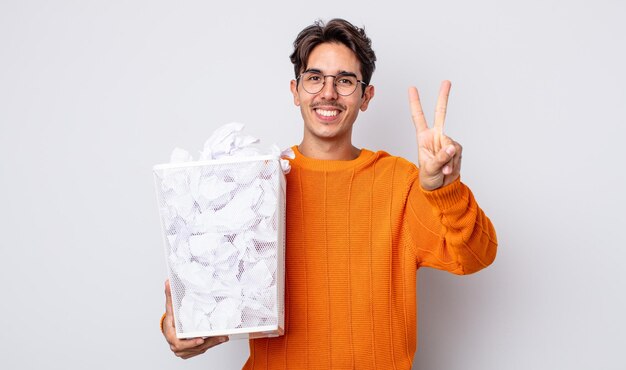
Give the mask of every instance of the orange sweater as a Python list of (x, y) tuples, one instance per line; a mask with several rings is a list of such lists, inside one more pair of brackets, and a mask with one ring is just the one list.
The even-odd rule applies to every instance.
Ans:
[(469, 189), (459, 181), (431, 192), (420, 189), (417, 168), (405, 159), (363, 149), (357, 159), (350, 161), (323, 161), (305, 157), (294, 147), (297, 156), (291, 163), (292, 169), (287, 178), (287, 226), (285, 320), (285, 336), (250, 340), (250, 356), (243, 369), (410, 369), (416, 348), (416, 277), (418, 267), (431, 267), (459, 274), (468, 274), (482, 269), (494, 260), (497, 246), (494, 228), (478, 205)]

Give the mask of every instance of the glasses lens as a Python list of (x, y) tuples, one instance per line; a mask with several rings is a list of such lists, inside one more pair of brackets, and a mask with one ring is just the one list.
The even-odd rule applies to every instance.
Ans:
[(324, 78), (322, 74), (314, 72), (304, 72), (301, 77), (301, 82), (305, 91), (311, 94), (315, 94), (322, 90), (324, 83)]
[(338, 94), (346, 96), (352, 94), (355, 90), (358, 84), (356, 76), (346, 75), (337, 75), (335, 79), (335, 84), (336, 90)]

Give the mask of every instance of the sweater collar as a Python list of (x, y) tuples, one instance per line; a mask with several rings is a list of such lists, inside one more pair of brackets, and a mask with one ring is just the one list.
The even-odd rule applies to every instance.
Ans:
[(323, 171), (335, 171), (355, 168), (369, 161), (374, 158), (375, 153), (367, 149), (362, 148), (358, 157), (352, 160), (324, 160), (316, 159), (304, 156), (303, 154), (299, 152), (297, 145), (294, 145), (292, 148), (295, 154), (295, 158), (291, 162), (292, 164), (305, 169)]

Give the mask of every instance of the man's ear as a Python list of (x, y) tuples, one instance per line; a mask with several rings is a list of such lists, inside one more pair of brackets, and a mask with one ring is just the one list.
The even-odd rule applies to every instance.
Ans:
[(300, 106), (299, 95), (298, 96), (297, 85), (297, 81), (295, 80), (291, 80), (290, 85), (290, 89), (293, 95), (294, 99), (294, 103), (296, 106)]
[(360, 107), (361, 112), (362, 111), (366, 111), (368, 107), (369, 103), (373, 98), (375, 94), (375, 90), (373, 85), (368, 85), (365, 89), (365, 91), (362, 98), (362, 103)]

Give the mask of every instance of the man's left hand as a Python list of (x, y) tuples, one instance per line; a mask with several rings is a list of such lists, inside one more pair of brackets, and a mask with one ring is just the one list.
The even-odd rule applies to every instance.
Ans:
[(429, 128), (424, 115), (417, 89), (413, 86), (409, 90), (409, 97), (412, 119), (415, 127), (418, 149), (418, 160), (420, 171), (420, 185), (424, 190), (431, 191), (447, 185), (455, 181), (460, 175), (462, 146), (442, 133), (447, 109), (447, 104), (451, 86), (450, 81), (442, 81), (436, 108), (434, 126)]

